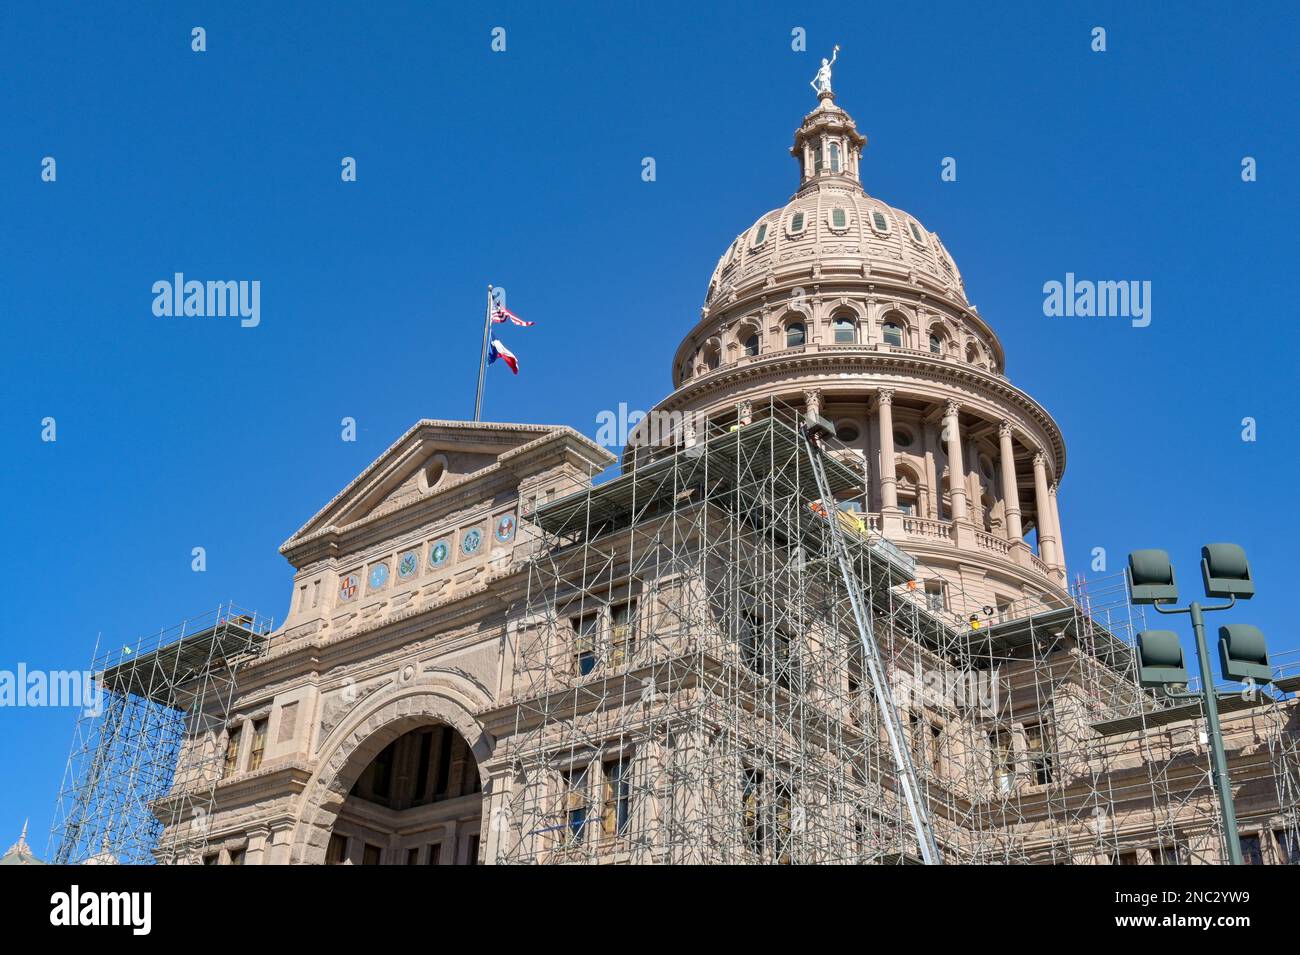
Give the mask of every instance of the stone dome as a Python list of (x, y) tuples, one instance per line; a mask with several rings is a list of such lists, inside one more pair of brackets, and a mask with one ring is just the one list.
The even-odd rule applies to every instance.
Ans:
[(799, 128), (791, 151), (801, 166), (801, 188), (787, 204), (764, 214), (749, 228), (738, 235), (718, 261), (711, 278), (704, 304), (706, 314), (765, 287), (800, 279), (842, 276), (872, 277), (918, 287), (962, 307), (969, 307), (959, 269), (939, 238), (913, 216), (865, 193), (859, 178), (859, 161), (866, 138), (857, 133), (853, 119), (827, 95)]

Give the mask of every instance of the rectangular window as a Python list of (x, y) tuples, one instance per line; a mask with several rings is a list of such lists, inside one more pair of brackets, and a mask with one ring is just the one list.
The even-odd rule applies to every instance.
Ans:
[(368, 843), (364, 845), (362, 863), (364, 865), (379, 865), (381, 858), (381, 847)]
[(572, 623), (574, 634), (573, 656), (575, 675), (582, 676), (589, 674), (595, 667), (597, 659), (596, 652), (600, 626), (600, 613), (593, 612), (574, 619)]
[(1263, 865), (1264, 862), (1259, 835), (1241, 835), (1240, 840), (1241, 852), (1244, 865)]
[(1111, 852), (1111, 865), (1129, 865), (1134, 866), (1138, 865), (1138, 856), (1136, 850), (1122, 851), (1118, 851)]
[(1014, 790), (1015, 768), (1011, 733), (1007, 731), (993, 730), (989, 735), (992, 764), (992, 781), (997, 792), (1003, 794), (1009, 794)]
[(790, 231), (796, 234), (802, 232), (804, 228), (804, 212), (796, 212), (792, 218), (791, 222)]
[(564, 814), (568, 843), (572, 845), (581, 844), (584, 839), (588, 816), (588, 766), (562, 772), (563, 798), (562, 810)]
[(1054, 747), (1051, 742), (1051, 735), (1046, 722), (1035, 725), (1027, 725), (1025, 728), (1030, 766), (1034, 774), (1036, 784), (1043, 785), (1050, 783), (1054, 779), (1055, 759)]
[(300, 593), (298, 607), (299, 611), (305, 610), (307, 603), (307, 585), (305, 584), (300, 587), (299, 592)]
[(478, 833), (468, 836), (467, 852), (464, 864), (473, 866), (479, 864), (480, 841), (480, 837)]
[(237, 771), (242, 727), (236, 726), (229, 728), (223, 767), (223, 776), (228, 776)]
[(1153, 862), (1160, 865), (1187, 865), (1187, 854), (1185, 846), (1177, 842), (1157, 846), (1152, 852)]
[(630, 822), (630, 802), (629, 761), (627, 757), (603, 763), (602, 806), (601, 828), (603, 837), (621, 836), (627, 833)]
[(1300, 865), (1300, 833), (1280, 829), (1274, 831), (1274, 838), (1281, 864)]
[(441, 843), (433, 843), (428, 846), (428, 851), (426, 861), (426, 865), (439, 865), (441, 862)]
[(925, 582), (926, 601), (927, 607), (931, 612), (941, 612), (947, 610), (943, 579), (932, 579)]
[(419, 847), (409, 848), (407, 854), (407, 865), (418, 865)]
[(847, 228), (847, 214), (844, 208), (837, 207), (832, 210), (832, 224), (835, 229), (843, 229)]
[(346, 858), (347, 850), (347, 837), (337, 833), (331, 833), (327, 847), (326, 862), (327, 865), (336, 865), (343, 864)]
[(610, 657), (612, 665), (621, 666), (633, 658), (636, 650), (636, 600), (629, 600), (611, 608), (611, 653)]
[(255, 721), (252, 728), (253, 732), (249, 761), (249, 771), (255, 771), (262, 765), (267, 738), (268, 718), (263, 718)]
[(246, 849), (245, 847), (241, 847), (230, 852), (230, 864), (233, 865), (240, 866), (244, 865)]

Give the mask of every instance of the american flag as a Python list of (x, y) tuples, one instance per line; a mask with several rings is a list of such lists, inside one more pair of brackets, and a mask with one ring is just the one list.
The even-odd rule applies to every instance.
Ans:
[(503, 305), (498, 304), (493, 307), (491, 315), (493, 324), (504, 323), (508, 321), (517, 326), (526, 327), (534, 326), (534, 322), (522, 320)]

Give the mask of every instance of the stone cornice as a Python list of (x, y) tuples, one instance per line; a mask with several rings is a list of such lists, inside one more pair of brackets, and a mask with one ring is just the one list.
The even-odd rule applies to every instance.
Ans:
[(882, 386), (894, 389), (896, 395), (905, 392), (905, 383), (890, 379), (883, 383), (867, 376), (882, 372), (901, 375), (944, 388), (963, 388), (1003, 411), (989, 416), (994, 422), (1008, 416), (1006, 409), (1018, 412), (1019, 424), (1038, 444), (1050, 447), (1057, 481), (1065, 473), (1066, 450), (1059, 426), (1039, 403), (1002, 377), (964, 363), (900, 352), (875, 350), (870, 346), (837, 346), (829, 351), (801, 349), (724, 367), (687, 383), (658, 404), (650, 414), (665, 414), (675, 411), (702, 409), (714, 397), (736, 389), (767, 384), (787, 386), (800, 391), (813, 386), (826, 390), (828, 401), (844, 390), (874, 391)]

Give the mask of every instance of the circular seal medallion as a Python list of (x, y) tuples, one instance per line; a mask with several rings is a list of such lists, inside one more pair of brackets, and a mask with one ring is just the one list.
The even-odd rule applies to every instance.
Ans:
[(480, 530), (476, 529), (472, 529), (465, 533), (462, 542), (462, 550), (464, 554), (469, 555), (475, 553), (481, 545), (482, 541), (482, 534)]
[(507, 543), (513, 539), (515, 533), (516, 523), (513, 515), (508, 514), (502, 516), (499, 520), (496, 526), (495, 533), (497, 540), (503, 543)]
[(418, 555), (416, 551), (411, 551), (402, 555), (399, 561), (398, 568), (399, 577), (403, 579), (407, 579), (413, 576), (416, 572), (418, 568)]
[(339, 597), (346, 602), (354, 598), (358, 591), (359, 587), (359, 581), (356, 574), (348, 574), (340, 579), (339, 590)]
[(449, 556), (449, 546), (446, 540), (442, 540), (431, 545), (429, 553), (429, 566), (433, 568), (438, 568), (443, 566), (447, 563)]
[(381, 588), (387, 583), (389, 576), (389, 569), (387, 563), (379, 563), (372, 567), (369, 574), (369, 586), (371, 590), (376, 590)]

